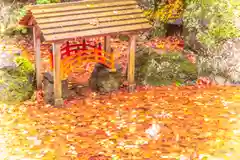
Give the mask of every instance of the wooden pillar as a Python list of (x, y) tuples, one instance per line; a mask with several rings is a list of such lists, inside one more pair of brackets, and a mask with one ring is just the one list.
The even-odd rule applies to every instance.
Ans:
[(135, 87), (135, 60), (136, 44), (136, 35), (131, 35), (129, 39), (129, 47), (128, 62), (128, 76), (129, 90), (130, 92), (134, 91)]
[(111, 53), (111, 49), (110, 36), (104, 36), (104, 51), (108, 53)]
[(41, 67), (41, 53), (40, 49), (41, 43), (40, 36), (40, 32), (37, 28), (37, 27), (34, 26), (33, 29), (33, 36), (35, 55), (35, 65), (36, 75), (37, 85), (37, 89), (41, 89), (42, 87), (42, 82)]
[[(109, 54), (113, 54), (115, 54), (110, 52), (112, 52), (111, 47), (111, 36), (107, 35), (109, 36), (105, 36), (104, 39), (104, 51)], [(111, 65), (111, 69), (108, 70), (111, 72), (116, 72), (115, 64), (115, 60), (114, 55), (112, 55), (112, 61), (113, 63)]]
[(61, 74), (60, 70), (61, 68), (60, 64), (61, 62), (61, 57), (60, 48), (61, 44), (59, 43), (54, 43), (52, 44), (53, 52), (53, 71), (54, 87), (54, 98), (55, 106), (62, 106), (63, 104), (62, 91)]
[(36, 27), (31, 28), (33, 29), (33, 40), (34, 50), (36, 47), (35, 48), (36, 44)]

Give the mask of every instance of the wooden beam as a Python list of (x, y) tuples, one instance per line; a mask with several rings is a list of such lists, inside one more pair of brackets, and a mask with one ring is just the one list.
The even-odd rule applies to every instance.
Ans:
[(61, 43), (54, 43), (52, 44), (53, 48), (53, 70), (54, 86), (54, 98), (55, 106), (61, 106), (63, 105), (62, 90), (61, 75), (61, 71), (60, 73), (61, 65), (60, 67), (61, 60), (60, 49)]
[(128, 62), (128, 76), (129, 90), (130, 92), (134, 91), (135, 87), (135, 60), (136, 44), (136, 35), (131, 35), (129, 39), (129, 47)]
[(33, 22), (35, 21), (33, 16), (32, 15), (28, 22), (27, 26), (32, 26), (36, 23)]
[(42, 88), (42, 82), (41, 67), (41, 53), (40, 49), (41, 43), (40, 36), (39, 36), (37, 27), (33, 27), (33, 36), (35, 55), (35, 69), (36, 73), (37, 87), (38, 90)]

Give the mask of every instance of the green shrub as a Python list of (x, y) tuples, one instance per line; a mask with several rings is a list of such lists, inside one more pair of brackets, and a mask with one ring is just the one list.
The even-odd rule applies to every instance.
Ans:
[(1, 92), (5, 94), (1, 94), (0, 99), (0, 101), (7, 102), (18, 102), (23, 101), (30, 98), (33, 93), (33, 88), (32, 84), (30, 84), (27, 76), (20, 76), (10, 75), (9, 73), (2, 71), (0, 71), (0, 75), (1, 81), (0, 79)]
[(16, 102), (23, 101), (30, 98), (33, 93), (34, 87), (34, 83), (33, 85), (34, 79), (34, 68), (31, 62), (26, 59), (26, 58), (20, 56), (16, 57), (15, 57), (14, 61), (17, 67), (16, 68), (8, 69), (4, 69), (0, 70), (0, 92), (5, 94), (0, 94), (0, 101), (9, 102)]
[[(239, 2), (235, 1), (221, 0), (194, 0), (196, 1), (189, 0), (185, 0), (185, 8), (183, 16), (184, 25), (187, 30), (191, 33), (196, 30), (196, 40), (202, 44), (205, 48), (210, 49), (218, 46), (222, 43), (230, 39), (236, 38), (240, 36), (240, 30), (236, 26), (234, 19), (240, 15), (234, 12), (239, 10)], [(188, 38), (186, 36), (186, 41)]]
[[(28, 29), (25, 27), (20, 25), (16, 25), (16, 28), (14, 29), (15, 35), (16, 33), (23, 34), (27, 34), (28, 33)], [(18, 22), (26, 13), (26, 11), (25, 7), (22, 7), (18, 9), (16, 15), (17, 13), (18, 19), (17, 17)]]
[(17, 70), (20, 75), (23, 76), (31, 74), (34, 72), (34, 68), (32, 63), (27, 59), (23, 57), (19, 56), (15, 58), (15, 62), (17, 65)]

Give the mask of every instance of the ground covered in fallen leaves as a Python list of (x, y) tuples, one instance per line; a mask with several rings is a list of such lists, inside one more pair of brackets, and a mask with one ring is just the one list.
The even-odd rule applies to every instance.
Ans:
[[(66, 101), (64, 108), (54, 108), (51, 106), (45, 105), (40, 101), (27, 101), (21, 104), (15, 105), (0, 104), (1, 117), (0, 140), (0, 159), (7, 160), (123, 160), (159, 160), (163, 159), (170, 160), (206, 159), (211, 160), (239, 160), (240, 156), (239, 152), (240, 146), (240, 91), (239, 87), (220, 87), (213, 86), (205, 88), (196, 86), (186, 87), (171, 87), (147, 88), (138, 88), (137, 91), (131, 94), (124, 91), (119, 91), (110, 95), (101, 96), (93, 93), (84, 99), (77, 99), (70, 101)], [(116, 54), (116, 61), (120, 63), (123, 67), (126, 67), (127, 42), (123, 42), (113, 41), (112, 44)], [(41, 45), (43, 71), (49, 70), (49, 54), (48, 50), (51, 45), (45, 44)], [(34, 58), (33, 49), (31, 43), (24, 40), (18, 43), (25, 48), (22, 55), (34, 62)], [(80, 81), (75, 77), (86, 77), (87, 80), (93, 68), (94, 64), (84, 65), (86, 76), (69, 76), (74, 81)], [(156, 41), (156, 48), (162, 48), (162, 43)]]
[(104, 155), (105, 159), (118, 160), (137, 160), (186, 159), (200, 157), (211, 160), (218, 157), (225, 160), (239, 160), (240, 138), (240, 89), (236, 87), (217, 87), (199, 88), (195, 86), (189, 87), (173, 87), (168, 87), (150, 88), (146, 89), (140, 88), (134, 93), (119, 92), (103, 96), (92, 94), (84, 100), (73, 100), (66, 103), (65, 107), (61, 108), (54, 108), (39, 102), (34, 102), (28, 101), (18, 105), (11, 105), (1, 104), (0, 153), (1, 159), (6, 160), (72, 160), (70, 159), (88, 160), (98, 155)]

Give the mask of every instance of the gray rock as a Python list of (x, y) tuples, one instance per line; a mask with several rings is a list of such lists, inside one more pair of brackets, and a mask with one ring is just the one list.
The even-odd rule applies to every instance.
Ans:
[(52, 72), (45, 72), (44, 75), (44, 81), (46, 79), (48, 81), (53, 84), (53, 76)]
[(218, 52), (216, 51), (212, 51), (206, 55), (208, 55), (209, 56), (202, 57), (198, 57), (198, 69), (199, 75), (209, 76), (215, 83), (223, 85), (234, 84), (239, 84), (240, 82), (240, 58), (239, 60), (240, 54), (240, 38), (236, 39), (232, 39), (225, 42), (221, 47)]
[(197, 70), (196, 65), (189, 62), (184, 56), (180, 55), (180, 53), (170, 53), (160, 54), (151, 49), (147, 48), (143, 46), (138, 46), (137, 49), (136, 55), (135, 76), (137, 84), (144, 85), (156, 86), (167, 85), (178, 82), (182, 84), (186, 84), (186, 82), (191, 82), (196, 80), (197, 78)]
[[(53, 78), (53, 74), (50, 72), (45, 72), (43, 78), (43, 83), (44, 99), (45, 103), (47, 103), (53, 105), (54, 103), (54, 93), (53, 88), (54, 90)], [(76, 96), (76, 93), (68, 88), (68, 80), (62, 80), (62, 94), (64, 99), (74, 97), (72, 96)]]
[(2, 52), (1, 54), (0, 52), (0, 69), (11, 69), (11, 70), (16, 68), (17, 67), (15, 63), (14, 62), (14, 55), (6, 52)]
[(92, 73), (90, 78), (89, 83), (90, 88), (94, 91), (97, 91), (103, 93), (108, 93), (119, 89), (120, 85), (121, 85), (122, 69), (120, 65), (116, 65), (116, 72), (110, 72), (108, 69), (108, 68), (101, 64), (96, 64), (94, 69)]

